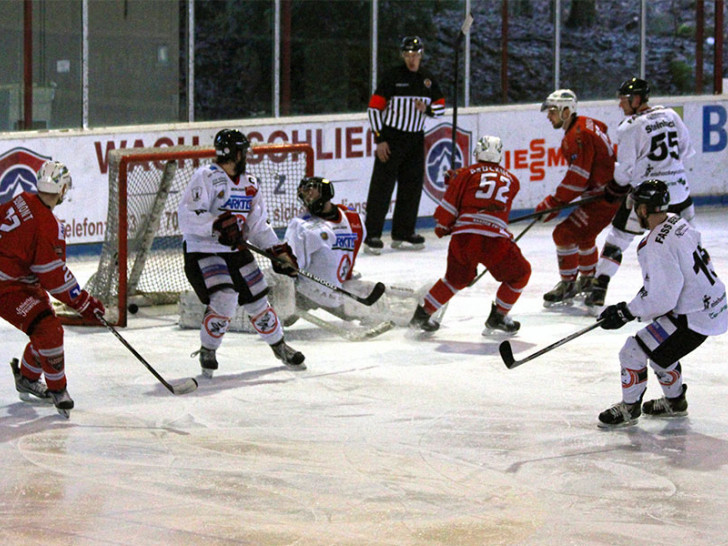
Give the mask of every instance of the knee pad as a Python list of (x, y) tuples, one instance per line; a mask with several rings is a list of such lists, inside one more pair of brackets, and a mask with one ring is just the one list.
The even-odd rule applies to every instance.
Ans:
[(210, 347), (210, 343), (214, 344), (214, 340), (219, 340), (227, 331), (232, 317), (235, 313), (237, 306), (237, 294), (230, 288), (226, 288), (213, 292), (210, 296), (210, 302), (207, 307), (202, 323), (204, 333), (212, 339), (205, 339)]

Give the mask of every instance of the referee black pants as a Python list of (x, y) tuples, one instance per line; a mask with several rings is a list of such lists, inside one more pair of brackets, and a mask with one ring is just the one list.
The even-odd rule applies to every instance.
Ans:
[(392, 239), (402, 240), (415, 233), (415, 228), (424, 179), (424, 132), (411, 133), (397, 132), (397, 134), (388, 140), (390, 148), (390, 159), (383, 163), (376, 155), (368, 194), (365, 224), (368, 238), (380, 238), (387, 213), (389, 209), (395, 183), (398, 184), (392, 224)]

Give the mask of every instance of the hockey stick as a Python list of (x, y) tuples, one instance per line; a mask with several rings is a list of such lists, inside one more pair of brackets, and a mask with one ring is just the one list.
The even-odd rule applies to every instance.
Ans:
[(178, 384), (173, 385), (168, 382), (140, 355), (127, 340), (123, 338), (115, 328), (105, 319), (101, 313), (97, 312), (96, 316), (99, 321), (116, 337), (169, 391), (176, 395), (181, 395), (190, 393), (197, 389), (198, 383), (194, 378), (190, 378)]
[[(521, 231), (518, 236), (514, 239), (514, 243), (519, 241), (523, 235), (535, 225), (539, 220), (539, 218), (535, 218), (532, 222), (528, 224), (528, 226)], [(486, 267), (479, 275), (468, 284), (466, 288), (472, 287), (475, 284), (489, 271)]]
[(542, 216), (568, 208), (582, 206), (599, 200), (604, 198), (605, 195), (599, 194), (576, 201), (571, 202), (548, 209), (528, 214), (511, 219), (507, 222), (510, 224), (533, 218), (539, 218)]
[(390, 330), (396, 325), (391, 321), (385, 321), (369, 329), (353, 330), (337, 326), (306, 311), (296, 310), (297, 315), (307, 321), (325, 330), (335, 334), (349, 341), (362, 341), (376, 337)]
[(472, 14), (468, 13), (465, 18), (456, 38), (453, 47), (454, 48), (453, 77), (454, 82), (453, 89), (453, 123), (451, 141), (451, 149), (450, 168), (454, 170), (458, 168), (456, 164), (457, 152), (456, 144), (457, 136), (458, 110), (458, 95), (459, 57), (459, 52), (466, 35), (469, 34), (470, 28), (473, 22)]
[(512, 369), (532, 360), (596, 328), (601, 326), (602, 320), (598, 321), (570, 335), (565, 337), (558, 341), (520, 360), (515, 360), (513, 356), (513, 352), (509, 341), (505, 341), (500, 344), (499, 349), (500, 354), (507, 368)]
[[(292, 267), (298, 274), (326, 287), (334, 291), (356, 300), (364, 305), (369, 306), (373, 305), (384, 293), (386, 289), (385, 285), (378, 281), (369, 295), (363, 298), (314, 275), (305, 270)], [(253, 245), (247, 241), (243, 241), (241, 245), (258, 254), (281, 264), (290, 266), (289, 262)]]

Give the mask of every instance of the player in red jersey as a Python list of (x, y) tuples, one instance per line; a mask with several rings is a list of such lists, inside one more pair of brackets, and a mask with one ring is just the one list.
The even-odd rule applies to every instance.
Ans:
[(428, 331), (435, 331), (440, 325), (430, 317), (476, 277), (478, 263), (483, 264), (494, 278), (501, 282), (482, 335), (497, 331), (513, 334), (520, 328), (520, 323), (507, 316), (530, 278), (531, 266), (523, 256), (508, 229), (508, 216), (514, 199), (520, 188), (520, 183), (514, 175), (499, 165), (502, 157), (502, 143), (499, 137), (485, 135), (477, 142), (474, 152), (477, 162), (470, 166), (459, 169), (453, 173), (444, 196), (434, 215), (436, 221), (435, 234), (439, 237), (451, 234), (445, 277), (436, 282), (426, 295), (423, 304), (418, 306), (409, 325)]
[[(577, 99), (575, 93), (568, 89), (559, 89), (550, 94), (542, 106), (554, 128), (565, 130), (560, 149), (568, 165), (567, 173), (554, 192), (537, 205), (536, 212), (548, 210), (573, 201), (579, 197), (583, 199), (598, 195), (604, 195), (607, 184), (614, 177), (615, 155), (614, 148), (607, 134), (607, 126), (601, 121), (576, 114)], [(578, 293), (589, 291), (593, 285), (598, 256), (596, 237), (611, 221), (620, 205), (620, 201), (597, 200), (588, 204), (577, 207), (554, 228), (553, 237), (556, 247), (559, 271), (561, 279), (557, 285), (543, 296), (545, 307), (563, 303), (569, 304)], [(546, 222), (556, 217), (558, 212), (543, 215), (542, 220)]]
[[(37, 194), (23, 192), (0, 206), (0, 317), (28, 335), (31, 341), (26, 345), (21, 364), (16, 358), (11, 362), (17, 390), (22, 400), (38, 400), (54, 403), (59, 413), (67, 417), (75, 404), (67, 392), (64, 362), (63, 328), (52, 307), (48, 294), (73, 308), (86, 317), (94, 317), (97, 312), (104, 314), (104, 305), (80, 287), (75, 277), (66, 265), (66, 248), (63, 230), (52, 211), (64, 198), (71, 187), (71, 177), (65, 164), (55, 161), (46, 161), (37, 173)], [(45, 385), (40, 378), (41, 372), (45, 377)]]

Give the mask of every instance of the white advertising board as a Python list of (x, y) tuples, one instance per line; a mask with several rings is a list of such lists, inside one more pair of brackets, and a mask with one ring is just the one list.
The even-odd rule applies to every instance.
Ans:
[[(252, 142), (308, 142), (315, 149), (315, 174), (334, 180), (337, 200), (365, 212), (374, 148), (366, 115), (351, 115), (231, 121), (227, 122), (108, 128), (83, 131), (54, 131), (0, 134), (0, 203), (35, 185), (35, 171), (46, 157), (63, 161), (68, 166), (73, 178), (72, 199), (55, 210), (65, 225), (68, 245), (102, 242), (106, 219), (109, 151), (121, 148), (203, 144), (210, 145), (216, 132), (223, 127), (240, 128)], [(531, 209), (558, 184), (565, 172), (565, 163), (558, 152), (563, 132), (552, 128), (537, 104), (460, 109), (458, 113), (458, 158), (470, 164), (474, 143), (481, 134), (499, 135), (504, 143), (504, 165), (515, 173), (521, 181), (521, 190), (513, 209)], [(691, 134), (697, 154), (687, 162), (693, 197), (723, 196), (728, 193), (728, 101), (724, 97), (655, 98), (650, 103), (668, 105), (681, 113)], [(442, 175), (450, 165), (451, 115), (449, 111), (442, 120), (432, 120), (426, 127), (426, 166), (425, 187), (419, 213), (421, 217), (431, 216), (444, 189)], [(605, 121), (612, 136), (623, 116), (615, 101), (581, 102), (578, 107), (579, 114)]]

